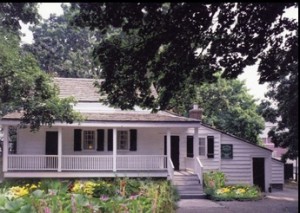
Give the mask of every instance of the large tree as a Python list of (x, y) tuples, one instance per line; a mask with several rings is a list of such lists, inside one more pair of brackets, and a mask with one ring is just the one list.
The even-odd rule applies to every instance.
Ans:
[(49, 19), (43, 21), (29, 28), (33, 32), (34, 44), (27, 44), (23, 46), (24, 49), (32, 53), (38, 60), (42, 70), (48, 73), (62, 77), (80, 77), (91, 78), (100, 74), (100, 68), (94, 60), (92, 55), (93, 47), (100, 39), (99, 33), (91, 31), (86, 28), (80, 28), (72, 26), (68, 24), (71, 13), (69, 10), (69, 6), (62, 4), (64, 14), (60, 16), (51, 15)]
[[(205, 81), (215, 80), (213, 73), (217, 70), (222, 70), (222, 76), (228, 78), (234, 78), (241, 74), (247, 65), (252, 65), (260, 58), (263, 64), (267, 60), (263, 55), (264, 51), (269, 47), (280, 41), (281, 34), (285, 29), (294, 30), (295, 23), (282, 17), (285, 9), (297, 3), (211, 3), (213, 4), (179, 2), (165, 3), (155, 2), (157, 3), (73, 3), (72, 8), (81, 11), (74, 16), (74, 24), (99, 30), (106, 36), (103, 42), (96, 47), (95, 55), (99, 60), (103, 69), (102, 76), (105, 80), (103, 84), (98, 87), (107, 94), (106, 98), (108, 103), (128, 110), (135, 105), (157, 109), (167, 109), (174, 94), (178, 95), (186, 90), (185, 84), (195, 85)], [(275, 71), (271, 69), (264, 70), (260, 68), (261, 76), (266, 79)], [(158, 98), (154, 98), (151, 86), (157, 90)], [(119, 29), (119, 33), (110, 33), (111, 29)]]
[(295, 35), (286, 35), (286, 45), (282, 46), (279, 44), (270, 48), (269, 53), (265, 57), (270, 63), (261, 65), (263, 70), (273, 69), (274, 73), (270, 78), (269, 90), (266, 95), (269, 99), (262, 102), (260, 106), (261, 111), (266, 120), (277, 124), (277, 126), (269, 132), (269, 136), (272, 138), (272, 142), (277, 146), (289, 149), (282, 157), (282, 160), (291, 159), (296, 159), (298, 156), (299, 130), (299, 125), (298, 121), (299, 111), (298, 98), (299, 86), (298, 81), (299, 81), (298, 58), (298, 29)]
[(260, 142), (259, 135), (264, 127), (264, 119), (258, 112), (257, 106), (255, 102), (256, 101), (253, 96), (249, 94), (244, 81), (236, 80), (237, 79), (228, 80), (221, 78), (220, 73), (216, 73), (217, 82), (213, 83), (205, 83), (197, 89), (197, 97), (196, 101), (203, 110), (203, 116), (202, 121), (217, 128), (257, 144)]
[[(19, 27), (15, 22), (11, 22), (11, 25), (2, 25), (0, 27), (0, 82), (0, 117), (11, 111), (16, 110), (23, 112), (22, 120), (22, 124), (29, 124), (32, 130), (37, 130), (42, 124), (51, 125), (56, 121), (66, 122), (71, 123), (75, 120), (79, 120), (82, 118), (78, 113), (74, 112), (70, 103), (75, 101), (71, 98), (63, 99), (58, 98), (58, 91), (47, 74), (39, 69), (38, 64), (32, 55), (21, 51), (20, 46)], [(6, 17), (10, 14), (14, 15), (19, 6), (14, 4), (6, 3), (9, 5), (8, 9), (0, 12), (0, 18)], [(11, 20), (23, 20), (22, 11), (20, 11), (19, 16)], [(9, 20), (12, 18), (3, 18), (2, 20)], [(24, 11), (29, 8), (24, 7)], [(16, 24), (16, 27), (10, 26)], [(2, 10), (3, 5), (1, 5)]]

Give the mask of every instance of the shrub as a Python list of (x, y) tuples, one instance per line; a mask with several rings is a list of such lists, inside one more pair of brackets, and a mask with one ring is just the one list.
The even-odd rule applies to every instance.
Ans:
[(256, 200), (261, 199), (262, 195), (260, 190), (257, 186), (243, 185), (244, 184), (236, 185), (225, 185), (226, 178), (224, 173), (219, 171), (209, 171), (211, 172), (204, 173), (204, 191), (210, 199), (221, 201), (234, 200)]

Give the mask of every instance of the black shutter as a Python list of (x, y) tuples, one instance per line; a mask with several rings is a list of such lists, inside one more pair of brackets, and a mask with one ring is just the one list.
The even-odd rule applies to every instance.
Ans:
[(107, 141), (108, 145), (108, 151), (113, 151), (113, 129), (108, 129), (108, 143)]
[(82, 130), (80, 129), (74, 129), (74, 151), (81, 151), (81, 136)]
[(207, 150), (207, 158), (214, 158), (214, 137), (212, 136), (207, 136), (207, 147), (208, 145)]
[(187, 157), (192, 157), (190, 158), (194, 157), (193, 148), (194, 141), (193, 140), (194, 137), (192, 136), (187, 136)]
[(137, 130), (135, 129), (131, 129), (130, 132), (130, 151), (136, 151), (137, 149)]
[(97, 151), (104, 151), (104, 129), (98, 129), (97, 132)]

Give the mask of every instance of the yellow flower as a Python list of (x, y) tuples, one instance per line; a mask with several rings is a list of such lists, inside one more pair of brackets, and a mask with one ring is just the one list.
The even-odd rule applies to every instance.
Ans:
[(12, 196), (12, 197), (16, 198), (24, 196), (29, 194), (29, 190), (27, 188), (23, 187), (15, 186), (17, 187), (11, 187), (9, 191)]
[(36, 186), (38, 185), (32, 184), (29, 189), (32, 190), (33, 190), (39, 187)]
[(238, 188), (235, 192), (237, 194), (242, 194), (246, 192), (246, 190), (242, 188)]

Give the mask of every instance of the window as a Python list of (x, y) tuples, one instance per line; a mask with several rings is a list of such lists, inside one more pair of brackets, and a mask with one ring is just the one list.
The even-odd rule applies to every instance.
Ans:
[(117, 150), (128, 150), (129, 148), (129, 139), (128, 135), (129, 137), (128, 131), (117, 131)]
[(205, 156), (206, 154), (206, 139), (204, 138), (199, 138), (199, 156)]
[(95, 132), (93, 131), (83, 131), (83, 149), (88, 150), (94, 150), (95, 148)]

